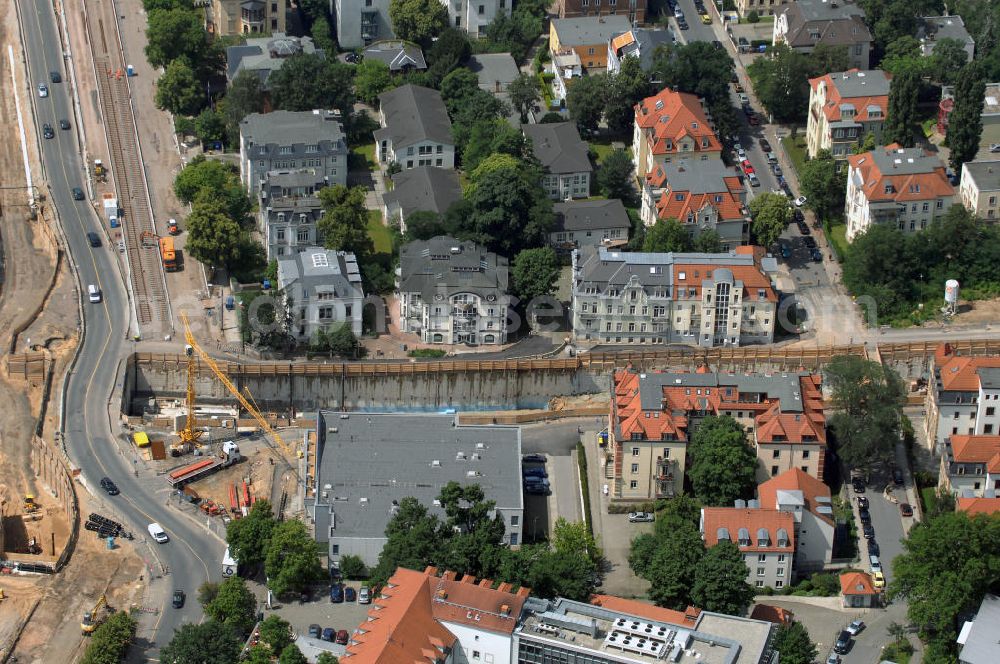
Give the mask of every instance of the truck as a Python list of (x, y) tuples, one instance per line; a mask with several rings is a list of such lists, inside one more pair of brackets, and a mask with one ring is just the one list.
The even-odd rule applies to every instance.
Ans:
[(238, 563), (231, 555), (229, 547), (227, 547), (224, 553), (222, 564), (222, 576), (225, 578), (237, 575)]
[(224, 468), (228, 468), (242, 459), (241, 455), (237, 452), (233, 452), (217, 457), (209, 457), (175, 469), (167, 474), (167, 480), (171, 487), (178, 489), (189, 483), (206, 477)]
[(105, 193), (103, 196), (103, 207), (104, 215), (108, 222), (111, 228), (116, 228), (119, 224), (120, 213), (117, 199), (110, 193)]

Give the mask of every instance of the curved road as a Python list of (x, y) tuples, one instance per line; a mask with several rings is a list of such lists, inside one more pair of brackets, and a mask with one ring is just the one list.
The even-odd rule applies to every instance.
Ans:
[[(128, 351), (129, 305), (112, 245), (89, 201), (74, 201), (71, 192), (74, 187), (86, 188), (85, 167), (79, 153), (67, 63), (63, 59), (56, 18), (49, 0), (35, 0), (19, 6), (28, 55), (29, 86), (39, 137), (43, 122), (54, 126), (55, 138), (41, 140), (41, 150), (49, 186), (49, 203), (57, 207), (81, 284), (85, 334), (74, 370), (68, 377), (63, 433), (69, 458), (81, 468), (82, 482), (110, 508), (110, 513), (123, 516), (136, 538), (137, 552), (160, 574), (166, 567), (168, 575), (151, 583), (160, 613), (153, 618), (152, 632), (141, 624), (138, 645), (146, 645), (146, 657), (155, 657), (155, 652), (172, 637), (174, 628), (184, 622), (199, 622), (203, 614), (195, 596), (197, 587), (210, 578), (221, 578), (221, 558), (225, 546), (194, 519), (165, 504), (168, 493), (165, 481), (141, 470), (134, 477), (131, 458), (126, 458), (113, 437), (112, 421), (117, 422), (118, 372)], [(170, 542), (159, 546), (148, 537), (147, 524), (157, 520), (170, 535)], [(111, 477), (122, 491), (118, 497), (104, 496), (97, 484), (103, 476)], [(172, 589), (185, 589), (190, 599), (181, 611), (170, 607)], [(87, 284), (95, 284), (103, 291), (103, 301), (96, 304), (88, 302)], [(90, 247), (86, 233), (97, 232), (103, 241), (99, 247)], [(59, 71), (64, 81), (54, 85), (49, 79), (50, 71)], [(49, 96), (41, 99), (36, 88), (43, 82), (49, 87)], [(71, 130), (59, 130), (60, 119), (70, 119)]]

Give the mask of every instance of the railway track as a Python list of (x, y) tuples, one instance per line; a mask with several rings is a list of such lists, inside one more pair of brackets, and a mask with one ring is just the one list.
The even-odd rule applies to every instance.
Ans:
[(110, 164), (122, 217), (121, 228), (125, 244), (131, 290), (140, 327), (158, 330), (169, 325), (169, 305), (156, 236), (156, 231), (144, 173), (135, 121), (130, 102), (130, 92), (116, 26), (107, 24), (104, 19), (110, 14), (100, 1), (91, 4), (87, 13), (87, 29), (96, 73), (98, 93), (110, 154)]

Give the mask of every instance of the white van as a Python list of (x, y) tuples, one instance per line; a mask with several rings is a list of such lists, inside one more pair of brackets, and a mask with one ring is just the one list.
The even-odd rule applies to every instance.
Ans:
[(92, 303), (100, 303), (102, 298), (102, 294), (99, 288), (93, 284), (89, 284), (88, 287), (89, 301)]
[(878, 556), (871, 555), (869, 556), (870, 564), (871, 568), (873, 572), (878, 571), (883, 571)]
[(156, 542), (161, 544), (169, 541), (169, 538), (165, 532), (159, 524), (154, 522), (148, 525), (148, 531), (150, 535)]

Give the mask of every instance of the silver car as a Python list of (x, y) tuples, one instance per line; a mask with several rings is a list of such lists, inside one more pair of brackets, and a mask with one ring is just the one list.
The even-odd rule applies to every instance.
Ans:
[(654, 520), (654, 514), (647, 512), (632, 512), (628, 514), (628, 519), (630, 523), (653, 522)]

